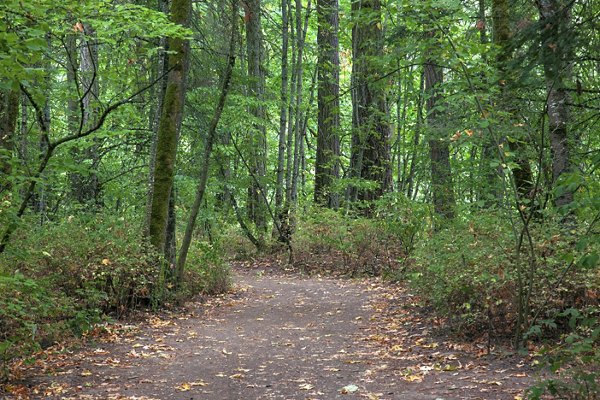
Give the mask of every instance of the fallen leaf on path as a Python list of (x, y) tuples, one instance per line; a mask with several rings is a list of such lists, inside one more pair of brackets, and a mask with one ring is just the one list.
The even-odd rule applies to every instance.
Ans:
[(312, 385), (308, 383), (302, 383), (304, 384), (300, 384), (299, 387), (300, 390), (310, 390), (314, 388), (314, 385)]
[(358, 386), (354, 385), (355, 384), (351, 384), (343, 387), (340, 391), (343, 394), (349, 394), (354, 393), (359, 390)]
[(408, 376), (404, 376), (404, 379), (409, 382), (420, 382), (423, 380), (423, 376), (417, 375), (406, 375)]

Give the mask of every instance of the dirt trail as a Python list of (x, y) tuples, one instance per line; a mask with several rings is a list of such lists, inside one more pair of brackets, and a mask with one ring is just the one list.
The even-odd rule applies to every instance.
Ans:
[(195, 304), (184, 314), (152, 318), (136, 326), (125, 327), (79, 352), (56, 355), (45, 363), (43, 371), (33, 369), (26, 381), (32, 398), (89, 399), (323, 399), (353, 398), (422, 400), (451, 399), (514, 399), (527, 382), (530, 371), (517, 360), (502, 358), (487, 361), (430, 338), (425, 324), (398, 322), (398, 316), (390, 317), (384, 309), (392, 303), (407, 300), (395, 298), (378, 285), (339, 280), (288, 276), (265, 276), (262, 271), (245, 269), (236, 273), (236, 289), (233, 293), (205, 305)]

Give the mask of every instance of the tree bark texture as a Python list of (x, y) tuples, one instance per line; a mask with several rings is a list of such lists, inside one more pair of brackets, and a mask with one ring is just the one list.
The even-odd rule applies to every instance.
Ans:
[(2, 90), (0, 93), (0, 201), (6, 194), (3, 192), (8, 191), (12, 188), (11, 176), (12, 170), (12, 161), (15, 139), (16, 127), (19, 105), (19, 90)]
[[(169, 73), (167, 77), (167, 84), (157, 138), (156, 161), (154, 171), (153, 193), (149, 227), (150, 242), (157, 250), (162, 252), (165, 248), (166, 234), (168, 219), (169, 201), (174, 179), (174, 170), (177, 148), (178, 130), (182, 118), (185, 98), (185, 73), (187, 61), (189, 54), (189, 47), (186, 40), (179, 38), (171, 38), (169, 42), (169, 49), (172, 53), (168, 56)], [(191, 8), (191, 0), (173, 0), (171, 7), (171, 21), (188, 27)]]
[(571, 172), (571, 139), (569, 135), (569, 113), (568, 106), (569, 98), (565, 83), (570, 79), (570, 69), (569, 64), (572, 58), (572, 51), (573, 31), (571, 27), (571, 12), (572, 1), (560, 0), (538, 0), (537, 4), (540, 15), (541, 27), (542, 56), (547, 89), (547, 111), (552, 157), (552, 176), (554, 188), (559, 188), (554, 199), (556, 207), (565, 207), (573, 202), (573, 192), (569, 190), (560, 188), (562, 175)]
[(443, 82), (443, 73), (442, 68), (430, 59), (424, 64), (424, 78), (425, 90), (428, 96), (426, 103), (428, 132), (429, 136), (430, 161), (431, 167), (431, 189), (433, 197), (434, 210), (437, 215), (446, 219), (450, 219), (454, 217), (455, 199), (453, 190), (452, 177), (449, 153), (449, 143), (444, 134), (443, 121), (441, 120), (440, 111), (435, 107), (441, 105), (443, 97), (440, 86)]
[[(266, 111), (263, 103), (265, 91), (265, 72), (263, 62), (263, 37), (261, 25), (261, 0), (245, 0), (246, 41), (247, 45), (248, 63), (249, 95), (253, 97), (255, 103), (250, 106), (250, 112), (255, 119), (250, 134), (250, 172), (260, 180), (263, 180), (266, 175), (267, 151), (265, 122), (266, 116)], [(264, 241), (267, 228), (267, 207), (260, 192), (261, 188), (253, 180), (248, 190), (248, 207), (249, 215), (259, 233), (260, 242)]]
[[(166, 91), (168, 71), (169, 71), (167, 52), (168, 41), (166, 37), (160, 37), (160, 44), (163, 49), (158, 54), (156, 65), (156, 77), (162, 77), (159, 82), (156, 89), (156, 108), (151, 116), (150, 127), (152, 134), (151, 138), (150, 149), (147, 186), (148, 186), (147, 193), (145, 215), (145, 222), (144, 231), (146, 235), (149, 235), (149, 225), (152, 206), (154, 175), (156, 160), (156, 152), (158, 137), (158, 131), (160, 124), (160, 120), (162, 113), (164, 96)], [(165, 13), (168, 13), (168, 0), (158, 0), (158, 10)]]
[(388, 119), (384, 81), (379, 79), (379, 68), (375, 61), (383, 56), (383, 42), (381, 12), (381, 4), (379, 0), (354, 0), (352, 4), (352, 13), (354, 20), (352, 31), (353, 61), (352, 72), (352, 95), (353, 113), (352, 124), (353, 128), (350, 167), (352, 178), (365, 180), (379, 184), (376, 189), (359, 189), (351, 186), (349, 190), (349, 200), (369, 201), (379, 198), (392, 187), (392, 174), (390, 156), (390, 141), (391, 131)]
[(331, 208), (337, 208), (339, 204), (339, 197), (333, 190), (332, 186), (335, 180), (339, 178), (339, 168), (340, 145), (339, 130), (340, 126), (339, 97), (339, 48), (338, 31), (339, 27), (338, 12), (338, 0), (317, 0), (318, 34), (317, 38), (318, 44), (318, 125), (315, 176), (314, 201), (318, 204)]

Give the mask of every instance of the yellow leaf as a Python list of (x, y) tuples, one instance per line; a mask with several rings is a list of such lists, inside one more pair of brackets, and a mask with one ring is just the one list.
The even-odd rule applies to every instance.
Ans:
[(81, 376), (85, 377), (93, 375), (91, 371), (86, 369), (81, 372)]
[(409, 375), (404, 377), (405, 380), (411, 382), (421, 382), (423, 379), (423, 377), (418, 375)]
[(187, 391), (191, 390), (191, 385), (188, 383), (182, 383), (181, 385), (176, 388), (180, 391)]
[(300, 385), (299, 384), (299, 389), (302, 390), (310, 390), (314, 388), (314, 386), (308, 383), (304, 383)]

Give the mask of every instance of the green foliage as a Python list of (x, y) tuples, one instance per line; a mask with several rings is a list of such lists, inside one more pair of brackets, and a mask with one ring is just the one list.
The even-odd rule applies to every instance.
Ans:
[(95, 309), (105, 312), (114, 312), (119, 315), (140, 303), (151, 300), (159, 281), (158, 256), (146, 248), (142, 241), (136, 239), (141, 236), (140, 228), (122, 219), (99, 215), (97, 216), (69, 217), (65, 222), (48, 224), (41, 229), (34, 232), (20, 232), (20, 245), (6, 254), (2, 260), (27, 276), (46, 280), (50, 286), (59, 290), (67, 296), (76, 299), (81, 309)]
[[(514, 244), (510, 230), (505, 224), (498, 224), (498, 216), (483, 213), (468, 221), (457, 221), (446, 228), (431, 234), (428, 239), (420, 243), (415, 252), (415, 263), (408, 272), (411, 283), (435, 309), (441, 315), (449, 318), (452, 325), (465, 332), (474, 329), (478, 331), (487, 326), (488, 312), (494, 313), (496, 317), (504, 319), (514, 319), (514, 308), (510, 307), (515, 288), (512, 260), (512, 251)], [(498, 325), (499, 329), (510, 329), (510, 325)]]
[(25, 354), (58, 341), (69, 335), (80, 335), (111, 314), (118, 317), (140, 304), (150, 305), (161, 292), (159, 288), (159, 257), (148, 250), (139, 239), (141, 233), (139, 228), (118, 218), (97, 215), (78, 218), (70, 217), (62, 223), (49, 223), (41, 228), (28, 232), (24, 230), (17, 232), (16, 245), (0, 256), (0, 351), (4, 364), (13, 357)]
[(61, 293), (51, 292), (44, 283), (26, 277), (19, 272), (10, 275), (5, 271), (0, 271), (0, 382), (8, 378), (7, 364), (10, 359), (25, 352), (31, 352), (36, 350), (42, 345), (53, 341), (62, 328), (70, 328), (63, 320), (66, 316), (73, 315), (73, 306)]
[(554, 377), (540, 382), (528, 390), (528, 398), (535, 400), (542, 399), (546, 395), (551, 395), (557, 398), (578, 400), (598, 398), (600, 394), (600, 382), (598, 378), (600, 371), (600, 307), (589, 307), (583, 310), (570, 308), (560, 313), (559, 317), (566, 318), (571, 329), (569, 333), (562, 335), (560, 343), (548, 345), (541, 352), (546, 364), (554, 375)]
[(345, 216), (337, 211), (319, 208), (311, 209), (298, 223), (293, 245), (296, 250), (296, 264), (307, 271), (316, 270), (327, 270), (335, 274), (358, 275), (374, 275), (397, 276), (414, 245), (421, 221), (418, 207), (413, 208), (403, 196), (390, 195), (375, 208), (375, 218), (367, 218), (359, 216)]
[(213, 295), (225, 293), (230, 289), (232, 282), (230, 269), (228, 264), (223, 260), (222, 256), (223, 252), (219, 245), (214, 245), (207, 242), (198, 240), (194, 242), (188, 255), (187, 267), (187, 275), (185, 281), (189, 293), (200, 293), (206, 295)]
[(579, 308), (588, 304), (594, 304), (600, 285), (600, 278), (595, 267), (588, 267), (595, 259), (592, 255), (597, 253), (598, 245), (587, 242), (586, 250), (573, 248), (570, 236), (563, 233), (560, 228), (550, 222), (531, 224), (530, 229), (534, 246), (534, 262), (525, 259), (524, 254), (517, 256), (515, 235), (508, 224), (504, 223), (502, 215), (494, 212), (482, 211), (464, 220), (458, 220), (438, 232), (433, 232), (428, 240), (421, 242), (415, 252), (415, 263), (411, 264), (408, 274), (412, 284), (428, 303), (442, 316), (447, 317), (452, 327), (464, 334), (479, 334), (487, 330), (491, 335), (508, 336), (514, 331), (517, 322), (519, 282), (523, 282), (523, 293), (529, 292), (529, 315), (525, 316), (529, 330), (529, 338), (555, 336), (560, 332), (569, 329), (564, 319), (559, 317), (566, 308)]

